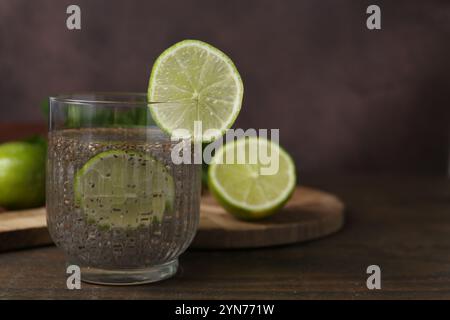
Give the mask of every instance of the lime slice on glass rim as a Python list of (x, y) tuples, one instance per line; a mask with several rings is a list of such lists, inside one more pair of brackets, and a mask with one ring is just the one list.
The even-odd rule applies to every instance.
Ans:
[[(216, 152), (208, 170), (208, 186), (213, 195), (225, 209), (237, 217), (246, 220), (256, 220), (269, 216), (281, 208), (288, 200), (294, 191), (296, 183), (296, 171), (294, 163), (290, 156), (277, 144), (266, 139), (255, 137), (249, 137), (226, 143)], [(275, 155), (273, 160), (278, 161), (278, 167), (274, 166), (272, 171), (267, 161), (262, 162), (259, 151), (262, 147), (268, 155)], [(244, 150), (246, 159), (242, 165), (237, 162), (238, 149)], [(228, 163), (226, 159), (229, 152), (233, 152), (233, 163)], [(250, 161), (251, 152), (255, 156), (255, 161)]]
[[(149, 82), (148, 93), (148, 100), (154, 102), (164, 102), (150, 104), (150, 110), (153, 118), (159, 127), (173, 137), (178, 137), (176, 129), (184, 129), (189, 133), (188, 137), (205, 142), (210, 142), (221, 136), (234, 122), (240, 110), (243, 97), (243, 84), (240, 76), (231, 59), (219, 50), (208, 44), (197, 40), (184, 40), (166, 49), (157, 59), (153, 66)], [(194, 121), (201, 121), (202, 128), (201, 133), (194, 132)], [(186, 135), (180, 134), (178, 138), (186, 138)]]
[(86, 215), (89, 223), (93, 223), (103, 228), (135, 228), (161, 222), (164, 213), (173, 210), (174, 196), (174, 183), (173, 178), (167, 170), (163, 163), (146, 154), (132, 151), (110, 150), (96, 155), (86, 162), (82, 168), (75, 174), (74, 183), (75, 204), (79, 206)]

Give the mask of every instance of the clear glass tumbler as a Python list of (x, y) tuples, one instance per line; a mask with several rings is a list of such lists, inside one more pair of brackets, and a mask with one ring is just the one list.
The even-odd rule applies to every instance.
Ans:
[(47, 171), (47, 221), (50, 234), (55, 243), (67, 255), (67, 264), (81, 267), (81, 280), (94, 283), (111, 284), (129, 284), (153, 282), (168, 278), (176, 273), (179, 255), (186, 250), (193, 238), (198, 224), (201, 182), (201, 165), (189, 164), (174, 164), (170, 155), (176, 144), (153, 123), (145, 94), (124, 94), (96, 93), (65, 95), (50, 98), (49, 141)]

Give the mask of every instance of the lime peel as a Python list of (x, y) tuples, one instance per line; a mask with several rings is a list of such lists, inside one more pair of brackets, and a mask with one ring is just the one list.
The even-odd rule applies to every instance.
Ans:
[[(207, 142), (212, 141), (223, 135), (226, 130), (231, 127), (240, 111), (244, 91), (241, 77), (231, 59), (220, 50), (204, 42), (196, 40), (184, 40), (168, 48), (159, 56), (154, 64), (149, 81), (148, 98), (150, 102), (161, 102), (149, 104), (150, 111), (154, 120), (161, 129), (170, 135), (176, 135), (177, 129), (184, 129), (196, 140)], [(201, 137), (195, 137), (194, 132), (194, 121), (201, 121), (202, 129)]]
[(133, 151), (109, 150), (96, 155), (86, 162), (82, 168), (75, 175), (74, 182), (75, 204), (81, 208), (86, 216), (88, 223), (98, 225), (100, 230), (107, 230), (112, 227), (127, 228), (135, 228), (141, 225), (146, 226), (156, 222), (160, 222), (165, 212), (173, 210), (174, 196), (174, 183), (173, 178), (162, 163), (148, 155)]
[[(291, 157), (277, 144), (262, 138), (250, 137), (228, 143), (217, 151), (209, 168), (208, 173), (208, 186), (215, 198), (231, 213), (237, 217), (247, 220), (254, 220), (266, 217), (274, 213), (282, 207), (289, 199), (295, 189), (296, 181), (296, 174), (295, 165)], [(279, 155), (279, 167), (277, 172), (272, 175), (261, 175), (260, 170), (263, 166), (258, 159), (258, 164), (234, 164), (220, 163), (219, 159), (225, 159), (227, 153), (233, 148), (238, 148), (244, 145), (248, 150), (250, 144), (256, 145), (260, 148), (268, 148)]]

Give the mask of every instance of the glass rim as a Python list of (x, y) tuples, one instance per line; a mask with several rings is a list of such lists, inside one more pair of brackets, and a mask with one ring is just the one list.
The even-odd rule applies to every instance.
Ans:
[(140, 92), (81, 92), (77, 93), (70, 93), (54, 95), (49, 97), (49, 102), (55, 102), (67, 104), (84, 105), (111, 105), (134, 106), (144, 106), (165, 102), (149, 102), (147, 99), (147, 94)]

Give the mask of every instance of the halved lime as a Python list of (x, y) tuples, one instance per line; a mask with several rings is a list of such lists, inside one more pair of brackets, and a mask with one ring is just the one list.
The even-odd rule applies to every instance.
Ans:
[[(209, 188), (220, 204), (237, 217), (246, 220), (254, 220), (266, 217), (274, 213), (288, 201), (296, 185), (296, 173), (294, 163), (289, 155), (277, 144), (266, 139), (254, 137), (247, 137), (226, 144), (217, 151), (208, 169), (208, 182)], [(239, 158), (239, 154), (244, 154), (244, 158)], [(230, 159), (234, 163), (229, 163)]]
[[(165, 102), (150, 104), (150, 111), (158, 126), (172, 136), (186, 137), (186, 135), (174, 130), (185, 129), (189, 137), (207, 142), (214, 140), (223, 134), (234, 122), (240, 110), (243, 97), (243, 84), (240, 76), (231, 59), (219, 50), (208, 44), (197, 40), (184, 40), (170, 47), (159, 56), (153, 67), (150, 78), (148, 92), (148, 100), (155, 102)], [(202, 131), (194, 134), (194, 121), (201, 121)]]
[(94, 223), (102, 227), (135, 228), (141, 225), (147, 226), (151, 223), (160, 222), (164, 213), (173, 209), (174, 197), (174, 181), (164, 164), (148, 155), (133, 151), (111, 150), (96, 155), (88, 161), (75, 175), (74, 182), (75, 203), (80, 207), (86, 215), (90, 223)]

